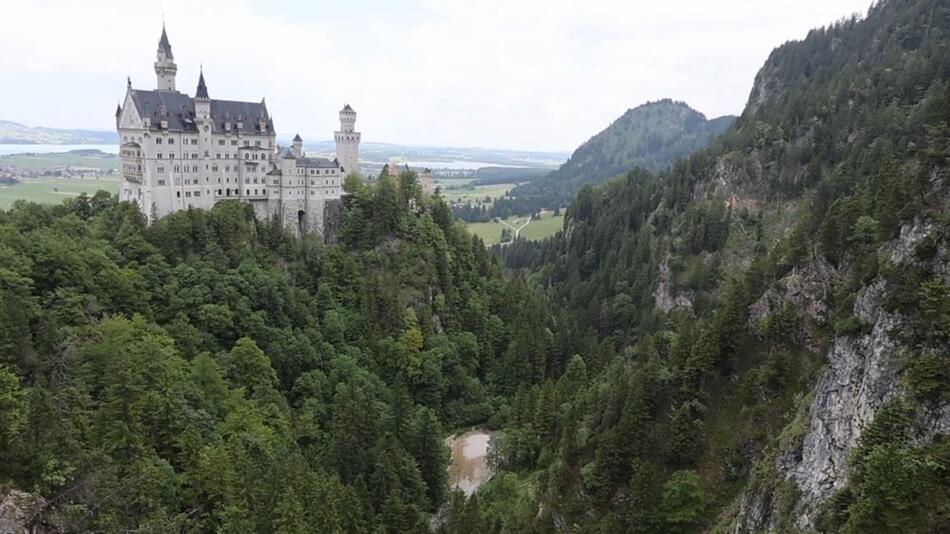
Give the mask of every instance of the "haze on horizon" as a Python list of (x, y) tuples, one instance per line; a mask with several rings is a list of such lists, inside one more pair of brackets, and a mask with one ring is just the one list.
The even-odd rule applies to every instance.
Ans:
[(775, 47), (843, 17), (866, 13), (870, 0), (775, 0), (768, 2), (674, 0), (665, 2), (618, 0), (587, 2), (559, 0), (453, 2), (437, 0), (347, 2), (287, 1), (276, 6), (244, 0), (89, 1), (3, 1), (0, 22), (0, 68), (7, 82), (0, 89), (0, 118), (30, 125), (111, 130), (116, 103), (124, 96), (127, 75), (135, 88), (155, 88), (153, 65), (163, 16), (178, 67), (177, 89), (193, 95), (202, 63), (212, 98), (258, 101), (265, 96), (281, 139), (299, 132), (307, 140), (328, 140), (338, 125), (337, 112), (347, 101), (360, 113), (357, 125), (366, 142), (543, 150), (571, 150), (633, 106), (662, 98), (682, 100), (710, 117), (742, 112), (756, 72)]

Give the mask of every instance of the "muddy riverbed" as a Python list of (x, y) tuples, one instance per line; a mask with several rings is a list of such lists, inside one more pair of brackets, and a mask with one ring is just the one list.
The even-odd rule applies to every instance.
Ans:
[(457, 488), (470, 497), (481, 485), (489, 480), (493, 473), (487, 462), (488, 445), (491, 438), (491, 433), (479, 430), (474, 430), (461, 434), (457, 434), (446, 438), (446, 444), (451, 450), (451, 459), (448, 470), (449, 485), (451, 489)]

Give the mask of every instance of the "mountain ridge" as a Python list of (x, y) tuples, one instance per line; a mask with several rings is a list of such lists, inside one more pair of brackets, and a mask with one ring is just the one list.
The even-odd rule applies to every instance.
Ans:
[(581, 144), (559, 168), (548, 175), (514, 188), (510, 193), (510, 198), (502, 199), (492, 213), (498, 217), (508, 213), (521, 214), (560, 207), (567, 204), (583, 185), (600, 183), (637, 167), (658, 171), (666, 168), (676, 160), (706, 146), (712, 138), (726, 130), (735, 120), (736, 116), (728, 115), (710, 119), (684, 102), (667, 98), (648, 102), (629, 109), (603, 129)]

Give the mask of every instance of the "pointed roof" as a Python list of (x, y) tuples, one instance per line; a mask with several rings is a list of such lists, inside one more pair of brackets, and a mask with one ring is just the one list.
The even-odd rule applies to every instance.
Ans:
[(121, 106), (122, 105), (117, 103), (116, 116), (117, 117), (121, 114), (122, 110)]
[(299, 132), (298, 135), (297, 133), (293, 139), (294, 142), (302, 142), (302, 138), (299, 136)]
[(347, 103), (344, 107), (342, 111), (347, 111), (352, 112), (354, 111), (352, 107)]
[(164, 24), (163, 22), (162, 32), (159, 43), (159, 51), (163, 52), (168, 59), (174, 59), (169, 41), (167, 35)]
[(203, 67), (200, 72), (195, 98), (203, 98), (208, 99), (209, 97), (206, 84), (203, 75)]

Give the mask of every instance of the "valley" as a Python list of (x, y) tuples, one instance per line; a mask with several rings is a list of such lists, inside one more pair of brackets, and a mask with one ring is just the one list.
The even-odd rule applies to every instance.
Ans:
[[(317, 142), (309, 155), (299, 138), (278, 152), (263, 110), (247, 135), (242, 158), (211, 155), (216, 146), (230, 146), (230, 118), (212, 117), (211, 105), (265, 109), (265, 101), (215, 101), (208, 96), (203, 65), (195, 98), (175, 89), (176, 64), (163, 26), (155, 68), (160, 89), (135, 90), (129, 78), (115, 120), (130, 141), (123, 145), (121, 183), (117, 158), (94, 151), (0, 155), (0, 532), (238, 532), (362, 534), (923, 534), (950, 532), (950, 5), (942, 0), (877, 0), (865, 12), (815, 24), (787, 41), (765, 31), (743, 32), (741, 45), (758, 54), (757, 35), (775, 37), (741, 94), (744, 104), (739, 114), (710, 118), (680, 100), (664, 99), (620, 105), (607, 127), (598, 101), (670, 78), (689, 66), (689, 83), (677, 86), (700, 101), (725, 85), (687, 40), (690, 62), (669, 61), (651, 40), (648, 53), (632, 45), (647, 37), (641, 6), (605, 20), (598, 10), (551, 4), (499, 11), (477, 29), (509, 48), (529, 42), (558, 61), (530, 65), (517, 56), (483, 66), (480, 58), (497, 50), (487, 39), (475, 55), (427, 56), (434, 37), (406, 21), (386, 45), (439, 66), (439, 77), (424, 78), (411, 102), (440, 121), (439, 134), (480, 127), (474, 108), (452, 98), (470, 92), (485, 100), (478, 112), (507, 119), (494, 127), (542, 137), (552, 128), (569, 128), (574, 114), (591, 114), (574, 153), (379, 145), (368, 147), (363, 177), (331, 159), (334, 147), (358, 169), (355, 111), (345, 103), (334, 142)], [(262, 211), (263, 198), (208, 202), (206, 209), (181, 205), (158, 217), (114, 192), (147, 181), (138, 180), (141, 137), (155, 150), (155, 187), (178, 187), (164, 181), (169, 144), (202, 146), (189, 160), (239, 160), (221, 180), (264, 178), (275, 200)], [(730, 39), (746, 19), (727, 16), (729, 5), (715, 5), (716, 16), (700, 20), (707, 35)], [(417, 82), (388, 70), (373, 73), (395, 103), (401, 85)], [(600, 47), (629, 32), (635, 39), (606, 53), (610, 63), (578, 46), (595, 39)], [(307, 228), (296, 206), (319, 206), (320, 227)], [(0, 125), (28, 136), (69, 137), (64, 131)], [(696, 32), (688, 21), (660, 28), (679, 40)], [(332, 63), (325, 67), (347, 87), (358, 74)], [(308, 202), (319, 183), (339, 189), (332, 199)], [(474, 12), (452, 6), (439, 8), (473, 26)], [(540, 76), (549, 84), (543, 99), (526, 79)], [(398, 172), (373, 175), (371, 168), (399, 160)], [(459, 39), (439, 40), (439, 49), (455, 52)], [(475, 79), (504, 79), (505, 84), (469, 86)], [(182, 121), (181, 131), (167, 135), (168, 118)], [(547, 36), (523, 20), (563, 31)], [(162, 99), (186, 101), (179, 116)], [(569, 90), (583, 93), (584, 106), (572, 106)], [(374, 45), (359, 53), (375, 58), (387, 48)], [(433, 94), (444, 76), (455, 90)], [(754, 18), (769, 8), (742, 5)], [(188, 106), (204, 111), (195, 127)], [(791, 3), (784, 19), (808, 6)]]

